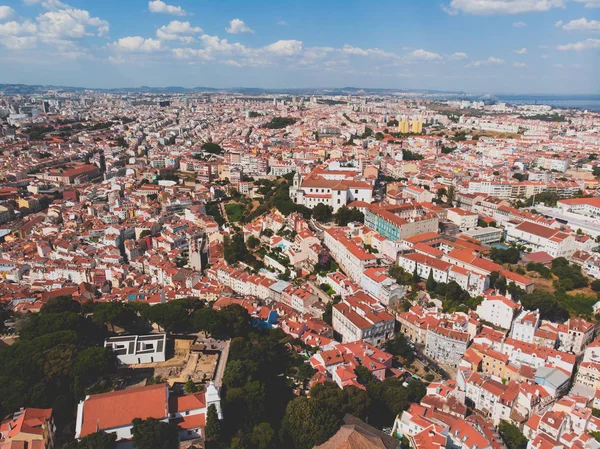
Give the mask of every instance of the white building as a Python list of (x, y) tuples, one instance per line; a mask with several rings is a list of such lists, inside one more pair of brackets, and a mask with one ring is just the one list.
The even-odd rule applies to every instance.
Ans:
[(371, 203), (372, 199), (373, 186), (365, 182), (351, 179), (325, 179), (321, 176), (317, 177), (308, 177), (303, 180), (296, 171), (290, 191), (290, 197), (295, 203), (303, 205), (311, 209), (320, 203), (331, 206), (334, 212), (343, 206), (354, 201), (362, 201), (367, 203)]
[(577, 249), (574, 236), (556, 229), (534, 223), (524, 221), (517, 225), (510, 222), (506, 224), (507, 232), (506, 241), (523, 244), (535, 251), (543, 251), (555, 258), (562, 257), (569, 258)]
[(403, 298), (407, 290), (405, 286), (401, 286), (386, 274), (388, 271), (381, 268), (372, 267), (365, 270), (363, 273), (361, 281), (361, 287), (368, 293), (384, 305), (387, 306), (395, 304)]
[(215, 386), (211, 383), (204, 392), (190, 394), (183, 396), (171, 396), (167, 383), (133, 388), (88, 396), (78, 404), (77, 411), (75, 439), (80, 439), (93, 433), (101, 431), (116, 434), (117, 442), (132, 439), (132, 421), (136, 418), (144, 419), (153, 418), (163, 422), (172, 422), (178, 425), (181, 439), (203, 438), (208, 406), (215, 405), (219, 419), (223, 419), (221, 408), (219, 392)]
[(123, 364), (129, 365), (160, 362), (166, 361), (166, 334), (151, 334), (149, 335), (141, 335), (121, 336), (111, 337), (105, 340), (105, 347), (113, 350), (119, 362)]
[(478, 214), (457, 207), (455, 208), (448, 209), (447, 214), (447, 219), (457, 225), (461, 231), (465, 231), (476, 228), (478, 223)]
[(503, 296), (490, 296), (485, 298), (479, 306), (477, 306), (476, 312), (479, 316), (479, 318), (504, 329), (510, 329), (515, 311), (519, 309), (519, 305)]
[(346, 236), (347, 229), (339, 228), (329, 228), (324, 233), (324, 244), (330, 251), (332, 256), (344, 271), (356, 282), (360, 284), (365, 270), (378, 264), (378, 260), (376, 256), (367, 252), (362, 247)]
[(520, 314), (516, 318), (514, 322), (511, 334), (511, 338), (528, 343), (533, 343), (535, 331), (536, 331), (540, 324), (540, 316), (538, 311), (532, 311), (522, 310)]
[(591, 217), (596, 217), (600, 216), (600, 198), (596, 197), (591, 198), (578, 198), (557, 200), (557, 207), (562, 213), (569, 212), (579, 214)]

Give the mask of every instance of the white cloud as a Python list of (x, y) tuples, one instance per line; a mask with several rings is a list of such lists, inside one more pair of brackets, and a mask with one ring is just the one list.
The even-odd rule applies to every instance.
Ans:
[(455, 61), (458, 60), (461, 60), (468, 59), (468, 55), (466, 53), (462, 52), (457, 52), (453, 54), (447, 59)]
[(221, 39), (217, 36), (203, 35), (202, 34), (201, 39), (205, 46), (205, 49), (210, 52), (218, 52), (231, 53), (235, 52), (240, 53), (246, 53), (249, 49), (243, 45), (239, 43), (229, 43), (227, 39)]
[(3, 21), (8, 19), (12, 17), (15, 13), (14, 9), (8, 6), (0, 6), (0, 21)]
[(443, 60), (442, 56), (436, 53), (424, 50), (425, 49), (417, 49), (411, 53), (406, 56), (407, 59), (413, 61), (438, 61)]
[(356, 47), (346, 44), (341, 50), (343, 53), (351, 55), (362, 56), (375, 56), (393, 58), (398, 58), (395, 54), (382, 50), (378, 48), (371, 48), (365, 49), (358, 47)]
[(267, 52), (282, 56), (292, 56), (298, 54), (302, 51), (303, 47), (303, 42), (296, 40), (280, 40), (276, 42), (266, 46), (265, 49)]
[(562, 27), (563, 23), (563, 22), (564, 21), (560, 20), (555, 23), (555, 27), (559, 28)]
[(158, 39), (166, 41), (177, 41), (186, 43), (190, 43), (195, 41), (193, 34), (201, 33), (204, 31), (199, 27), (192, 27), (189, 22), (183, 22), (175, 20), (166, 25), (163, 25), (155, 32)]
[(230, 21), (230, 24), (228, 28), (226, 28), (226, 31), (231, 34), (252, 33), (254, 33), (254, 30), (253, 30), (249, 27), (241, 20), (237, 18), (235, 18)]
[(546, 54), (542, 54), (544, 55), (541, 55), (541, 59), (548, 59), (549, 57), (550, 56)]
[(52, 10), (55, 9), (60, 9), (69, 8), (69, 6), (63, 3), (59, 0), (24, 0), (25, 3), (29, 5), (39, 4), (46, 9)]
[(178, 16), (185, 16), (186, 14), (185, 10), (179, 6), (176, 6), (167, 4), (161, 0), (152, 0), (154, 1), (149, 1), (148, 5), (150, 12), (155, 13), (160, 13)]
[(180, 48), (172, 49), (176, 58), (180, 59), (199, 58), (205, 60), (209, 60), (213, 59), (211, 55), (204, 49)]
[(37, 33), (37, 26), (34, 22), (27, 21), (20, 23), (15, 21), (7, 22), (0, 25), (0, 36), (10, 36), (29, 35)]
[(276, 21), (276, 24), (279, 26), (288, 26), (288, 22), (282, 19), (280, 19)]
[(499, 65), (504, 64), (504, 60), (499, 58), (493, 57), (489, 57), (488, 59), (484, 60), (480, 60), (474, 61), (466, 65), (465, 67), (469, 68), (470, 67), (477, 67), (487, 65)]
[(527, 67), (527, 64), (522, 62), (516, 62), (512, 65), (517, 68), (523, 68)]
[(0, 44), (5, 47), (12, 50), (20, 50), (32, 48), (36, 47), (37, 38), (34, 36), (8, 36), (4, 37), (0, 37)]
[(581, 41), (557, 46), (556, 49), (560, 51), (578, 51), (576, 52), (582, 51), (588, 49), (596, 48), (600, 48), (600, 39), (590, 39), (592, 38)]
[(518, 49), (513, 52), (520, 55), (528, 54), (527, 53), (527, 48), (520, 48), (522, 49)]
[(580, 18), (582, 19), (573, 20), (561, 27), (565, 30), (570, 31), (581, 31), (596, 32), (600, 32), (600, 21), (594, 20), (589, 21), (585, 18)]
[(493, 15), (497, 14), (504, 15), (547, 11), (556, 7), (564, 7), (564, 0), (452, 0), (448, 6), (444, 8), (448, 13), (455, 15), (460, 12), (467, 14), (480, 15)]
[(0, 45), (12, 50), (21, 50), (35, 47), (38, 38), (35, 35), (37, 31), (37, 25), (29, 20), (21, 23), (14, 21), (4, 23), (0, 23)]
[(522, 21), (518, 21), (513, 23), (513, 27), (520, 28), (526, 27), (528, 25), (524, 22)]
[(584, 3), (586, 8), (600, 8), (600, 0), (573, 0), (573, 1), (581, 3)]
[(156, 39), (149, 38), (145, 39), (139, 36), (131, 36), (127, 37), (121, 38), (111, 44), (115, 49), (128, 52), (152, 52), (157, 51), (161, 49), (161, 41)]
[[(51, 42), (59, 40), (78, 38), (95, 35), (104, 36), (109, 30), (109, 23), (97, 17), (92, 17), (88, 11), (68, 7), (70, 8), (56, 10), (47, 12), (37, 17), (40, 36), (42, 40)], [(90, 28), (95, 30), (91, 33)]]

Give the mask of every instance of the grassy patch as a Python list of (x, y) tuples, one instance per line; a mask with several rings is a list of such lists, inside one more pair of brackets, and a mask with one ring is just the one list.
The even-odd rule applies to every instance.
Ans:
[(244, 207), (241, 205), (237, 203), (230, 203), (225, 206), (225, 208), (228, 218), (230, 222), (238, 222), (242, 216), (244, 211)]

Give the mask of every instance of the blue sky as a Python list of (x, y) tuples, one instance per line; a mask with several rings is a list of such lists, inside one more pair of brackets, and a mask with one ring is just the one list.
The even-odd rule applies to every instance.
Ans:
[(600, 0), (413, 0), (377, 1), (305, 0), (292, 2), (283, 0), (64, 0), (0, 0), (0, 82), (105, 87), (165, 86), (258, 87), (341, 87), (345, 86), (437, 89), (487, 93), (600, 93)]

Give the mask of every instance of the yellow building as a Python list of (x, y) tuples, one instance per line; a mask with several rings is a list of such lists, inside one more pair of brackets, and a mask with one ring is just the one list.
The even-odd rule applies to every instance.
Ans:
[(412, 133), (417, 134), (421, 134), (423, 130), (423, 122), (419, 120), (412, 122)]
[(17, 203), (19, 208), (25, 208), (36, 211), (39, 206), (39, 202), (37, 199), (33, 197), (28, 197), (30, 198), (18, 198)]
[(408, 134), (409, 132), (409, 122), (407, 121), (400, 121), (398, 124), (398, 132), (404, 134)]

